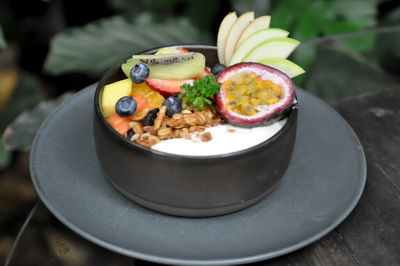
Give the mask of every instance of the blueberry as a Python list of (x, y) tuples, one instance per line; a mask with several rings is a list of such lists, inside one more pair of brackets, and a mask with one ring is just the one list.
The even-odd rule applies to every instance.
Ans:
[(220, 64), (219, 63), (215, 64), (212, 68), (211, 73), (215, 76), (217, 76), (220, 72), (226, 68), (226, 66), (224, 64)]
[(154, 124), (154, 120), (157, 118), (157, 114), (159, 110), (159, 108), (155, 108), (155, 109), (149, 111), (147, 115), (144, 117), (142, 122), (143, 126), (152, 126)]
[(132, 81), (138, 84), (141, 83), (143, 83), (145, 80), (149, 75), (150, 71), (147, 65), (143, 63), (142, 63), (135, 65), (131, 70), (130, 75), (130, 79), (131, 77)]
[(115, 106), (116, 113), (122, 117), (126, 117), (132, 115), (136, 112), (137, 106), (136, 100), (133, 98), (129, 96), (124, 96), (118, 100)]
[(166, 113), (167, 116), (171, 117), (175, 114), (180, 113), (182, 109), (182, 101), (177, 97), (171, 96), (166, 99), (165, 100), (162, 104), (164, 107), (164, 105), (167, 106)]

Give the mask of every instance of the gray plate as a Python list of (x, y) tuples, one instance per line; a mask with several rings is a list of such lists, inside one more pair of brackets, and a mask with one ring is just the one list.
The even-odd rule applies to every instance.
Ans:
[(332, 230), (347, 217), (359, 200), (366, 180), (366, 161), (361, 144), (353, 131), (340, 115), (324, 102), (298, 88), (299, 110), (297, 138), (291, 163), (280, 184), (268, 197), (251, 207), (232, 214), (210, 218), (182, 218), (164, 215), (142, 208), (124, 197), (107, 182), (95, 155), (92, 124), (94, 84), (78, 93), (60, 108), (43, 124), (36, 137), (31, 151), (30, 166), (33, 183), (41, 199), (50, 211), (62, 222), (78, 234), (104, 247), (126, 255), (150, 261), (169, 264), (192, 265), (202, 264), (219, 265), (247, 263), (272, 258), (294, 251), (317, 240)]

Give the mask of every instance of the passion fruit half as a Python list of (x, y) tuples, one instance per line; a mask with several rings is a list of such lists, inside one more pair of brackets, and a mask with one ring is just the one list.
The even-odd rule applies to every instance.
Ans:
[(251, 127), (267, 125), (281, 118), (290, 108), (293, 104), (295, 96), (295, 88), (291, 79), (284, 73), (274, 68), (258, 63), (249, 63), (246, 62), (233, 65), (221, 71), (217, 77), (217, 82), (221, 84), (221, 88), (215, 99), (219, 111), (224, 118), (230, 123), (237, 126), (246, 127)]

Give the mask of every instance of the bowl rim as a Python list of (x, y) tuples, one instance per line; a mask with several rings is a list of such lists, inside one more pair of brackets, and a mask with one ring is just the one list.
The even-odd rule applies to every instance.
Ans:
[[(129, 57), (122, 60), (106, 72), (101, 78), (97, 84), (94, 96), (94, 102), (95, 114), (105, 128), (110, 132), (114, 139), (120, 141), (122, 145), (126, 145), (127, 148), (132, 149), (138, 149), (144, 152), (157, 156), (161, 156), (167, 158), (194, 160), (210, 160), (221, 159), (244, 156), (254, 151), (265, 147), (274, 142), (290, 128), (295, 121), (295, 112), (297, 112), (298, 106), (297, 98), (295, 96), (295, 100), (290, 108), (290, 113), (286, 116), (288, 119), (281, 129), (268, 139), (258, 144), (242, 150), (220, 154), (214, 155), (184, 155), (165, 152), (145, 147), (127, 139), (127, 138), (118, 133), (115, 129), (111, 127), (104, 117), (100, 107), (100, 93), (105, 85), (105, 81), (116, 71), (121, 68), (121, 64), (126, 62)], [(199, 49), (204, 49), (217, 50), (217, 47), (212, 45), (182, 44), (163, 46), (154, 48), (137, 53), (138, 54), (151, 54), (161, 49), (176, 48)]]

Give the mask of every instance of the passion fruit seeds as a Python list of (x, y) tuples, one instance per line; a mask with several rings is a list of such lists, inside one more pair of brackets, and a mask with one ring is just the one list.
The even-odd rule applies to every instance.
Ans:
[(268, 80), (262, 80), (253, 73), (248, 73), (237, 76), (236, 79), (228, 79), (225, 85), (227, 88), (226, 97), (229, 102), (227, 108), (237, 113), (250, 116), (257, 114), (262, 107), (278, 102), (282, 93), (281, 88)]
[(216, 99), (217, 107), (222, 116), (230, 123), (238, 126), (247, 127), (253, 127), (268, 124), (270, 119), (280, 114), (292, 105), (295, 93), (293, 82), (287, 75), (278, 70), (259, 63), (240, 63), (227, 68), (220, 73), (217, 78), (217, 82), (222, 84), (220, 93), (216, 95)]

